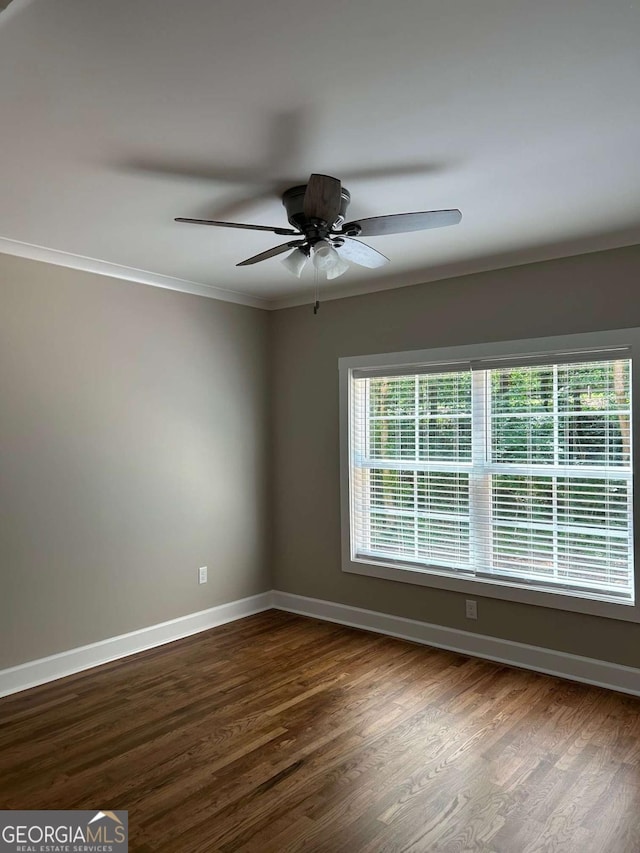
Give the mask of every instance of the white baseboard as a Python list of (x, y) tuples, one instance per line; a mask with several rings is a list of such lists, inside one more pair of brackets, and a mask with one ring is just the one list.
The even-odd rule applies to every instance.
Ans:
[(274, 608), (391, 636), (435, 647), (592, 685), (640, 696), (640, 669), (469, 632), (327, 601), (282, 592), (274, 590), (272, 602)]
[(29, 662), (0, 671), (0, 696), (8, 695), (176, 640), (223, 624), (273, 608), (386, 635), (592, 685), (640, 696), (640, 669), (459, 630), (328, 601), (277, 591), (271, 591), (222, 605), (102, 641)]
[(267, 592), (231, 602), (88, 645), (76, 648), (0, 671), (0, 696), (9, 695), (48, 682), (121, 658), (242, 618), (270, 609), (272, 605), (272, 592)]

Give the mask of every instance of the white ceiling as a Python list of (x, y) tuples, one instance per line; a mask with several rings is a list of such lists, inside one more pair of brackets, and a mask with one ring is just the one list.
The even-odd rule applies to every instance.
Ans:
[(453, 228), (367, 239), (393, 261), (386, 269), (374, 272), (353, 268), (324, 291), (338, 295), (422, 282), (464, 272), (640, 242), (640, 2), (627, 0), (349, 0), (268, 0), (15, 0), (0, 16), (0, 249), (78, 266), (92, 266), (131, 278), (150, 281), (218, 295), (272, 307), (308, 299), (314, 282), (311, 270), (298, 282), (274, 259), (249, 268), (235, 268), (237, 262), (283, 241), (273, 234), (175, 224), (173, 217), (219, 218), (285, 227), (280, 191), (320, 171), (340, 178), (353, 195), (348, 218), (417, 210), (460, 207), (463, 223)]

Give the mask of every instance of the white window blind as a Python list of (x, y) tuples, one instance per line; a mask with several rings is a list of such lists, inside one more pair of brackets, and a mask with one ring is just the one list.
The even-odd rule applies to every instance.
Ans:
[(633, 602), (632, 493), (630, 359), (618, 351), (562, 356), (448, 366), (431, 373), (428, 365), (385, 371), (354, 371), (351, 375), (350, 460), (351, 545), (352, 559), (410, 568), (493, 578), (501, 582), (545, 588), (608, 600)]

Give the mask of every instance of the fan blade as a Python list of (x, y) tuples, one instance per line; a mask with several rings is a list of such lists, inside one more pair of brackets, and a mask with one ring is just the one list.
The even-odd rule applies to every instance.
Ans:
[(242, 266), (251, 265), (283, 253), (292, 248), (295, 248), (304, 245), (304, 241), (292, 241), (287, 243), (279, 245), (257, 255), (251, 257), (235, 265), (238, 266)]
[(416, 231), (454, 225), (460, 222), (462, 215), (458, 209), (398, 214), (374, 217), (357, 220), (343, 225), (340, 233), (349, 234), (351, 229), (358, 236), (375, 236)]
[(341, 203), (341, 182), (337, 179), (326, 175), (312, 174), (307, 185), (303, 202), (303, 211), (305, 216), (312, 219), (322, 220), (330, 226), (334, 224), (340, 213)]
[(389, 259), (381, 253), (366, 244), (351, 238), (343, 238), (344, 242), (341, 246), (335, 245), (334, 247), (339, 255), (346, 260), (368, 268), (377, 268), (389, 263)]
[(174, 218), (176, 222), (197, 224), (215, 226), (262, 231), (266, 231), (280, 235), (295, 235), (299, 233), (291, 229), (285, 228), (270, 227), (257, 225), (236, 223), (221, 221), (186, 218)]

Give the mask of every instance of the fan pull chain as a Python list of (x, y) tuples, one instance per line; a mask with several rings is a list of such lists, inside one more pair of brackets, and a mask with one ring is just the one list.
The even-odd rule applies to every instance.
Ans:
[(314, 267), (314, 315), (318, 314), (319, 308), (319, 271), (317, 267)]

